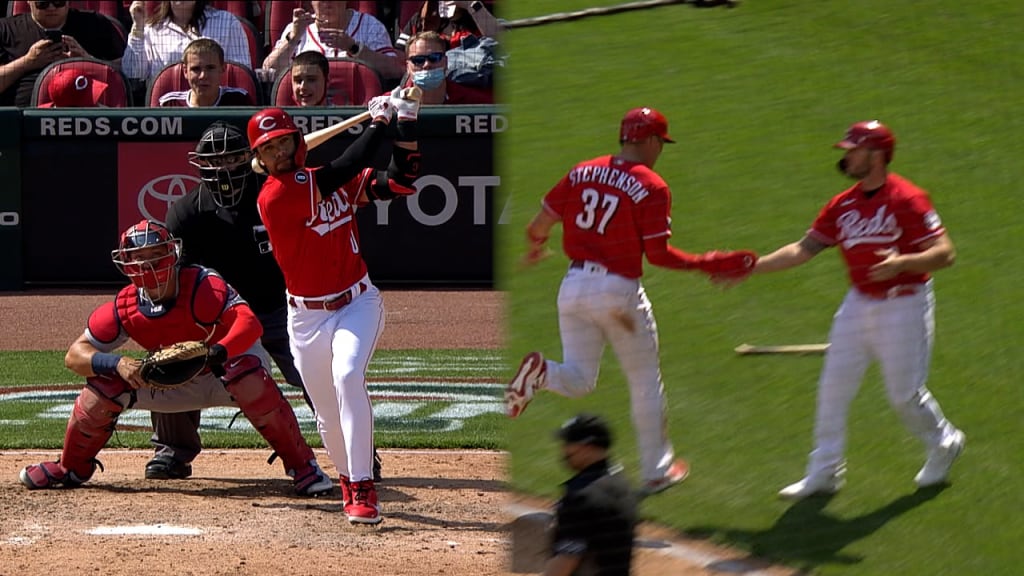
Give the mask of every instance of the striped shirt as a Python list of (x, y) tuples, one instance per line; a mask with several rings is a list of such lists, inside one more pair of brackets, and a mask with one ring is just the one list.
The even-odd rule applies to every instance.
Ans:
[(211, 38), (219, 43), (225, 52), (225, 60), (239, 63), (252, 68), (248, 39), (242, 26), (237, 17), (228, 12), (208, 7), (205, 12), (206, 18), (205, 24), (198, 34), (191, 30), (185, 30), (168, 19), (153, 26), (146, 25), (142, 39), (130, 33), (128, 43), (122, 61), (122, 70), (128, 78), (150, 79), (155, 76), (167, 65), (180, 62), (185, 48), (191, 41), (201, 37)]
[[(352, 14), (345, 32), (357, 42), (369, 49), (393, 57), (398, 53), (393, 46), (386, 27), (374, 16), (353, 10), (349, 10)], [(348, 56), (346, 51), (328, 47), (319, 41), (319, 26), (315, 23), (308, 26), (304, 35), (293, 52), (292, 57), (307, 51), (316, 51), (322, 53), (329, 58), (339, 58)], [(287, 39), (292, 33), (293, 27), (290, 22), (284, 30), (277, 46), (288, 43)]]

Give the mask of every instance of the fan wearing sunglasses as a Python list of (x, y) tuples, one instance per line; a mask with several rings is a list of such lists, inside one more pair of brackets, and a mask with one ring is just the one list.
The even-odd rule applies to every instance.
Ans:
[(69, 8), (67, 1), (29, 1), (30, 12), (0, 19), (0, 106), (29, 107), (33, 105), (32, 94), (35, 82), (40, 72), (51, 63), (71, 57), (83, 57), (111, 61), (117, 67), (125, 44), (109, 20), (101, 14)]
[(447, 43), (444, 37), (433, 30), (412, 35), (407, 45), (406, 74), (407, 80), (406, 85), (415, 85), (423, 90), (422, 105), (459, 104), (493, 104), (493, 95), (491, 91), (458, 84), (447, 79), (446, 75), (448, 62), (446, 56)]

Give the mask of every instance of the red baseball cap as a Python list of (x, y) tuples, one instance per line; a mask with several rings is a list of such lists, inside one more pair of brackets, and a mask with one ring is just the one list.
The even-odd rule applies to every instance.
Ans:
[(65, 69), (56, 73), (49, 85), (48, 91), (51, 101), (39, 107), (97, 107), (102, 99), (109, 85), (100, 80), (88, 76), (75, 69)]
[(620, 142), (636, 142), (653, 135), (658, 136), (663, 141), (669, 143), (676, 142), (668, 135), (668, 122), (665, 116), (657, 110), (647, 107), (630, 109), (622, 119), (620, 130)]

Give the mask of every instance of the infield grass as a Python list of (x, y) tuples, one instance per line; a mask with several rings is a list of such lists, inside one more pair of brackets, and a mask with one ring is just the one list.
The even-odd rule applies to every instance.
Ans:
[[(820, 357), (737, 357), (732, 350), (739, 343), (782, 344), (825, 342), (833, 313), (848, 287), (837, 251), (828, 251), (799, 269), (762, 277), (723, 293), (698, 276), (646, 267), (644, 282), (658, 321), (672, 440), (694, 469), (687, 483), (643, 503), (643, 516), (813, 573), (854, 575), (1021, 574), (1024, 490), (1021, 378), (1024, 306), (1020, 181), (1024, 181), (1021, 106), (1024, 89), (1024, 46), (1019, 33), (1024, 4), (1010, 0), (933, 2), (758, 0), (731, 10), (675, 6), (510, 31), (505, 40), (511, 55), (503, 95), (511, 122), (500, 146), (507, 221), (499, 255), (510, 323), (509, 372), (529, 349), (561, 359), (555, 299), (567, 262), (561, 253), (525, 272), (514, 266), (523, 249), (522, 231), (544, 194), (576, 161), (616, 151), (618, 122), (626, 109), (649, 104), (667, 114), (676, 145), (667, 145), (656, 168), (673, 189), (673, 245), (690, 251), (747, 248), (763, 253), (800, 238), (826, 201), (849, 184), (833, 167), (840, 154), (830, 147), (853, 121), (877, 118), (889, 123), (898, 138), (893, 169), (927, 189), (959, 251), (956, 266), (936, 273), (937, 335), (929, 387), (969, 441), (946, 490), (915, 492), (913, 479), (925, 456), (886, 403), (877, 368), (870, 369), (850, 414), (848, 485), (835, 497), (791, 505), (776, 499), (776, 490), (802, 476), (809, 448)], [(544, 392), (510, 428), (511, 480), (518, 490), (555, 498), (566, 476), (549, 433), (571, 414), (584, 408), (608, 415), (617, 435), (616, 453), (636, 480), (637, 461), (625, 380), (609, 350), (595, 394), (575, 402)], [(515, 0), (502, 13), (511, 19), (616, 2)], [(557, 227), (550, 244), (558, 251), (560, 231)]]
[[(368, 370), (369, 387), (375, 410), (375, 438), (378, 448), (503, 448), (505, 421), (502, 411), (500, 382), (504, 371), (499, 352), (487, 350), (383, 350), (376, 352)], [(65, 427), (71, 407), (84, 381), (63, 367), (63, 351), (0, 352), (0, 428), (0, 449), (58, 448), (62, 445)], [(231, 424), (236, 411), (228, 407), (204, 410), (202, 436), (206, 448), (264, 447), (266, 443), (241, 415)], [(149, 447), (149, 413), (129, 409), (119, 418), (118, 431), (108, 446), (117, 447)], [(295, 410), (302, 430), (311, 445), (318, 447), (322, 445), (309, 410), (296, 387), (281, 385)]]

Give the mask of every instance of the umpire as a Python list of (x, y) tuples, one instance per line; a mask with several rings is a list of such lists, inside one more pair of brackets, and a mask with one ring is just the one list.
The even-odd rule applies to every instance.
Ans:
[[(216, 121), (203, 132), (194, 152), (189, 153), (189, 162), (199, 170), (201, 184), (171, 205), (165, 223), (171, 234), (182, 241), (184, 264), (199, 264), (214, 269), (233, 286), (248, 303), (263, 326), (262, 344), (277, 365), (288, 384), (301, 388), (307, 404), (312, 406), (290, 353), (284, 279), (273, 256), (268, 236), (258, 213), (256, 199), (262, 183), (251, 167), (251, 151), (246, 138), (237, 127), (222, 121)], [(191, 463), (202, 449), (199, 433), (200, 411), (179, 413), (151, 413), (154, 434), (151, 440), (156, 447), (156, 455), (146, 466), (145, 477), (149, 479), (181, 479), (191, 476)], [(380, 461), (375, 450), (373, 469), (375, 480), (379, 481)]]
[(582, 413), (565, 422), (557, 432), (558, 438), (562, 440), (563, 459), (568, 467), (578, 473), (565, 483), (566, 491), (556, 508), (552, 540), (551, 558), (547, 561), (543, 574), (547, 576), (592, 575), (609, 576), (628, 576), (631, 566), (634, 530), (637, 513), (637, 501), (628, 481), (621, 472), (621, 467), (612, 467), (609, 463), (611, 436), (608, 425), (599, 416)]

